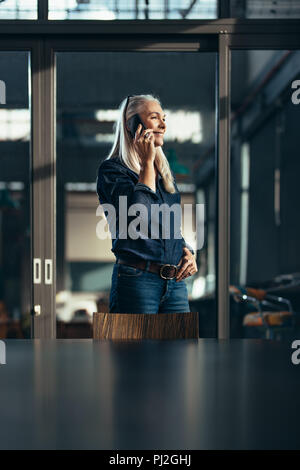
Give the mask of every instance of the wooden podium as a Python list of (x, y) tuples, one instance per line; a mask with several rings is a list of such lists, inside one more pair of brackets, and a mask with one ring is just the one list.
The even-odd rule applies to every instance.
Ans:
[(159, 339), (190, 339), (199, 337), (199, 329), (198, 312), (190, 312), (186, 313), (164, 313), (152, 314), (108, 313), (93, 313), (93, 339), (99, 339), (126, 340)]

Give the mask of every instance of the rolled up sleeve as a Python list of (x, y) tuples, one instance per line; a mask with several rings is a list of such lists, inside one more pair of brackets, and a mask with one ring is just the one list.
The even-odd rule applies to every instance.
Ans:
[[(192, 247), (187, 243), (183, 237), (182, 235), (182, 245), (183, 249), (184, 247), (188, 248), (189, 251), (194, 255), (195, 255), (195, 253)], [(174, 181), (174, 185), (176, 189), (176, 190), (179, 194), (178, 186), (177, 188), (176, 178), (174, 173), (172, 170), (172, 173)]]
[(155, 192), (148, 186), (143, 183), (139, 182), (135, 185), (134, 190), (135, 191), (143, 191), (150, 194), (154, 197), (154, 199), (158, 200), (159, 198)]
[(99, 166), (97, 181), (97, 191), (100, 203), (104, 201), (112, 204), (117, 208), (119, 205), (119, 196), (128, 196), (128, 205), (139, 203), (149, 206), (149, 204), (156, 202), (159, 198), (158, 196), (151, 188), (144, 184), (139, 182), (135, 184), (128, 174), (120, 167), (106, 162)]
[(192, 247), (185, 241), (183, 237), (182, 238), (183, 247), (189, 248), (188, 249), (193, 255), (195, 255), (195, 253)]

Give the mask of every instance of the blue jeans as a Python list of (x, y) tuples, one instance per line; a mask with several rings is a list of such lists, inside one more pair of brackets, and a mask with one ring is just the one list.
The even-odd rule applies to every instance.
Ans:
[(163, 279), (157, 274), (122, 264), (116, 263), (113, 268), (112, 281), (109, 310), (110, 313), (147, 313), (151, 314), (156, 313), (183, 313), (190, 312), (187, 288), (184, 280), (177, 282), (175, 278), (167, 280)]

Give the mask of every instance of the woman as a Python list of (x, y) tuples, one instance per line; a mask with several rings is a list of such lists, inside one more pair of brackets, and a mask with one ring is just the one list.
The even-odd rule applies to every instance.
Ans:
[[(163, 235), (165, 223), (160, 212), (157, 227), (159, 236), (151, 237), (151, 225), (155, 226), (151, 213), (151, 206), (165, 204), (169, 207), (180, 202), (180, 196), (174, 178), (162, 149), (166, 127), (165, 116), (158, 99), (151, 95), (128, 96), (121, 104), (119, 118), (116, 124), (114, 144), (109, 155), (101, 164), (98, 171), (97, 192), (101, 204), (111, 204), (115, 210), (115, 219), (107, 217), (112, 237), (112, 251), (117, 258), (113, 270), (109, 309), (110, 313), (161, 313), (190, 312), (185, 279), (198, 271), (192, 250), (185, 242), (180, 231), (180, 237), (175, 238), (174, 215), (171, 210), (169, 232), (168, 236)], [(141, 204), (140, 216), (140, 226), (145, 228), (139, 232), (141, 236), (132, 235), (136, 226), (129, 208), (134, 204)], [(134, 135), (130, 126), (137, 114), (145, 128), (140, 123)], [(126, 220), (126, 229), (124, 232), (124, 220)], [(123, 222), (123, 229), (119, 228)]]

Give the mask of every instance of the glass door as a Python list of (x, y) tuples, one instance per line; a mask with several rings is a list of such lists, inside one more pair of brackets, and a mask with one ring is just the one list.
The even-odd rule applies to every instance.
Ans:
[(300, 231), (298, 202), (300, 197), (299, 176), (300, 167), (298, 155), (299, 139), (298, 135), (300, 83), (300, 49), (254, 49), (231, 50), (232, 77), (231, 82), (231, 222), (230, 297), (230, 337), (241, 338), (265, 338), (281, 340), (291, 340), (299, 335), (300, 285), (300, 258), (299, 243)]
[(191, 310), (200, 312), (200, 337), (216, 337), (215, 275), (215, 122), (216, 52), (156, 51), (139, 52), (95, 51), (56, 51), (56, 155), (56, 300), (57, 338), (92, 337), (92, 315), (93, 311), (108, 312), (108, 305), (112, 271), (115, 258), (111, 250), (111, 239), (101, 240), (97, 238), (96, 229), (99, 218), (97, 211), (99, 204), (96, 192), (97, 167), (108, 154), (114, 139), (114, 124), (117, 118), (119, 105), (128, 94), (151, 93), (159, 97), (166, 114), (167, 132), (163, 149), (175, 174), (181, 195), (182, 204), (192, 204), (194, 221), (196, 204), (205, 204), (204, 245), (197, 248), (192, 227), (182, 227), (185, 240), (194, 248), (197, 255), (198, 273), (187, 280)]
[(10, 50), (0, 50), (0, 338), (18, 338), (22, 339), (31, 337), (32, 282), (31, 275), (32, 212), (31, 195), (31, 77), (30, 51)]

